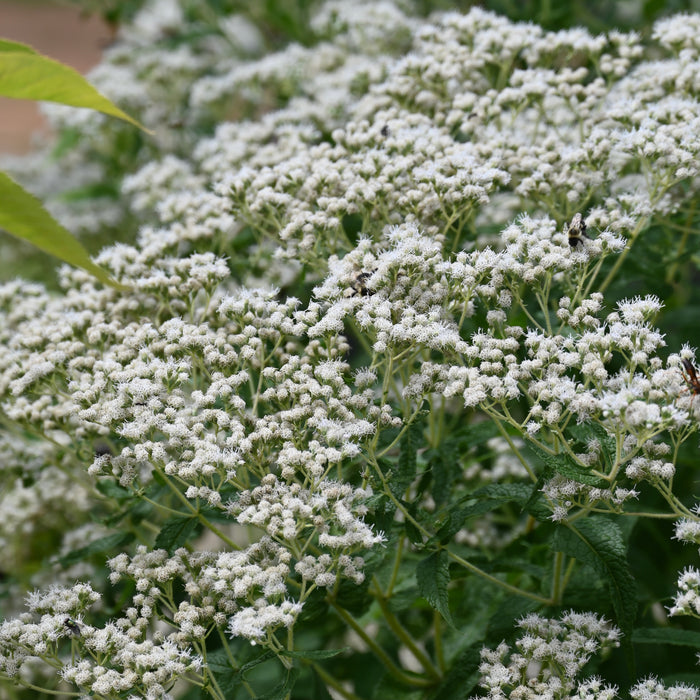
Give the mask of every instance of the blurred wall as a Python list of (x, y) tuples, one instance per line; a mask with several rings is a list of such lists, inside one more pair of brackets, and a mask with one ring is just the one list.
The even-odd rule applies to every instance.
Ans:
[[(47, 56), (61, 61), (84, 73), (99, 62), (102, 48), (108, 44), (111, 39), (110, 29), (96, 16), (82, 16), (77, 8), (36, 0), (0, 0), (0, 37), (29, 44)], [(32, 143), (32, 133), (46, 131), (46, 125), (35, 102), (0, 97), (0, 153), (25, 153)]]

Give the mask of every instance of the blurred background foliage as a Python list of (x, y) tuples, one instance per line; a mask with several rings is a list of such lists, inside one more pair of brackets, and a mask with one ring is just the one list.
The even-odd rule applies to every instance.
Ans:
[[(613, 2), (602, 0), (559, 2), (552, 0), (488, 0), (481, 2), (466, 0), (415, 0), (413, 5), (423, 15), (442, 10), (468, 11), (472, 7), (477, 6), (502, 14), (515, 21), (530, 21), (552, 31), (582, 25), (595, 34), (614, 28), (644, 32), (657, 18), (680, 12), (700, 12), (700, 3), (696, 0), (624, 0)], [(190, 4), (192, 13), (243, 12), (267, 27), (271, 36), (278, 34), (281, 40), (290, 39), (303, 42), (308, 33), (306, 28), (309, 15), (318, 4), (318, 0), (263, 0), (253, 3), (242, 0), (194, 0)], [(116, 27), (132, 19), (145, 0), (55, 0), (60, 4), (77, 6), (84, 12), (98, 14), (106, 21)]]

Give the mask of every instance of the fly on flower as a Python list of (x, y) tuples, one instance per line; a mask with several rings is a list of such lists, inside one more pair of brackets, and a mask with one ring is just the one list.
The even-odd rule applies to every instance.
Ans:
[(71, 636), (77, 636), (77, 637), (81, 636), (81, 633), (79, 625), (76, 621), (69, 617), (64, 619), (64, 625), (69, 631)]
[(583, 243), (583, 239), (587, 237), (586, 234), (587, 228), (581, 213), (576, 213), (569, 224), (565, 228), (565, 232), (568, 237), (568, 242), (570, 247), (575, 249), (579, 244)]

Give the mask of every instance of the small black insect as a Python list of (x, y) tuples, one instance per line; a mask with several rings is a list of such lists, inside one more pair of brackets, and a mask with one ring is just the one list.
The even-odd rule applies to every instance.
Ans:
[(380, 132), (383, 137), (388, 137), (390, 133), (390, 129), (388, 125), (386, 124), (381, 128)]
[(72, 636), (81, 636), (80, 626), (76, 621), (69, 617), (66, 617), (63, 624), (69, 631)]
[(568, 237), (568, 242), (571, 248), (576, 248), (578, 245), (583, 243), (583, 239), (587, 237), (586, 233), (587, 229), (585, 222), (581, 214), (577, 212), (574, 216), (571, 221), (566, 227), (565, 231)]

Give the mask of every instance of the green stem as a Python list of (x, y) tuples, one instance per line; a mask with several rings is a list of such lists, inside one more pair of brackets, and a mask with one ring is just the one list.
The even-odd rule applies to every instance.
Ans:
[(183, 504), (192, 515), (196, 515), (200, 523), (221, 539), (225, 543), (233, 549), (238, 551), (242, 548), (236, 544), (219, 529), (214, 525), (196, 509), (163, 472), (162, 470), (154, 467), (174, 494)]
[(384, 616), (385, 621), (400, 642), (402, 642), (410, 651), (414, 657), (421, 665), (429, 676), (436, 680), (440, 679), (440, 672), (434, 665), (429, 657), (416, 644), (398, 620), (389, 607), (387, 598), (384, 595), (380, 588), (376, 577), (373, 578), (374, 586), (373, 594)]
[(380, 452), (376, 455), (378, 458), (381, 457), (391, 450), (401, 439), (406, 432), (411, 426), (415, 418), (420, 411), (420, 404), (404, 424), (399, 432), (393, 441)]
[(386, 595), (390, 597), (392, 593), (397, 580), (400, 569), (400, 564), (402, 560), (402, 555), (405, 541), (405, 537), (401, 536), (397, 545), (395, 558), (389, 583), (387, 587)]
[(433, 613), (434, 638), (435, 656), (440, 670), (443, 675), (446, 669), (442, 639), (442, 616), (436, 609)]
[[(528, 592), (506, 583), (492, 576), (481, 569), (463, 559), (443, 546), (449, 556), (473, 573), (514, 594), (535, 600), (545, 604), (549, 604), (549, 600), (540, 596)], [(423, 534), (426, 539), (430, 539), (433, 534), (426, 530), (406, 509), (403, 505), (393, 494), (388, 486), (386, 479), (378, 464), (374, 460), (373, 465), (382, 483), (384, 492), (404, 516), (406, 520), (412, 523), (417, 530)]]
[(642, 229), (647, 225), (649, 218), (647, 217), (641, 217), (631, 234), (627, 245), (617, 258), (615, 263), (604, 280), (598, 288), (599, 293), (604, 293), (607, 288), (611, 283), (630, 252), (634, 244)]
[(334, 689), (335, 692), (348, 700), (363, 700), (361, 698), (345, 688), (332, 676), (327, 672), (316, 662), (311, 662), (310, 665), (328, 687), (329, 686)]
[(556, 552), (554, 557), (553, 570), (551, 593), (551, 599), (555, 605), (560, 604), (562, 592), (562, 567), (564, 559), (564, 556), (562, 552)]
[(376, 643), (354, 619), (350, 614), (332, 600), (327, 598), (327, 601), (346, 624), (354, 630), (373, 652), (391, 675), (400, 682), (410, 686), (419, 687), (426, 687), (431, 686), (433, 682), (417, 676), (410, 676), (396, 665), (381, 647), (379, 647)]
[(83, 693), (77, 692), (72, 692), (46, 689), (24, 681), (15, 679), (12, 679), (23, 687), (29, 689), (41, 692), (46, 694), (59, 696), (66, 697), (79, 697), (83, 696)]
[(537, 478), (522, 454), (513, 441), (500, 420), (495, 419), (496, 426), (504, 439), (505, 439), (513, 453), (521, 464), (525, 469), (533, 482), (537, 483)]
[(688, 215), (686, 218), (686, 222), (685, 226), (681, 227), (683, 232), (681, 240), (678, 246), (674, 262), (671, 265), (668, 269), (666, 275), (666, 280), (668, 283), (672, 283), (677, 271), (680, 259), (687, 244), (696, 205), (695, 201), (692, 201)]
[(458, 555), (446, 548), (445, 549), (449, 557), (473, 573), (489, 581), (495, 585), (516, 595), (536, 601), (544, 605), (551, 605), (552, 601), (536, 594), (525, 591), (503, 581), (491, 575), (480, 569)]

